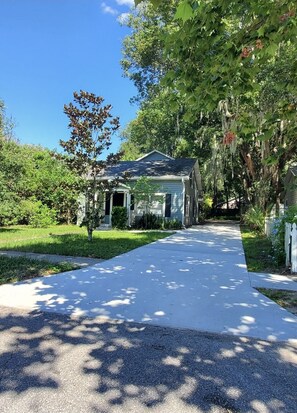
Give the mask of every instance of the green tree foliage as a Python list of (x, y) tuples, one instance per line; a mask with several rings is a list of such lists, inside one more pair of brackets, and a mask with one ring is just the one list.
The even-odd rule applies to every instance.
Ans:
[(0, 142), (0, 225), (4, 225), (16, 223), (28, 224), (32, 222), (32, 217), (47, 209), (55, 212), (55, 218), (60, 222), (69, 222), (73, 220), (75, 216), (77, 208), (77, 190), (75, 189), (77, 178), (68, 168), (64, 161), (48, 150), (41, 147), (26, 145), (22, 145), (12, 140), (7, 140), (1, 137)]
[(160, 189), (160, 187), (152, 182), (148, 177), (142, 176), (136, 182), (136, 183), (130, 186), (130, 193), (134, 195), (135, 203), (139, 203), (143, 209), (145, 214), (149, 213), (152, 206), (154, 202), (164, 202), (164, 195), (156, 195)]
[[(181, 123), (185, 121), (194, 126), (202, 114), (213, 119), (220, 115), (220, 124), (213, 125), (215, 130), (208, 130), (212, 156), (205, 162), (217, 171), (224, 191), (230, 192), (229, 182), (241, 182), (242, 192), (247, 201), (258, 206), (264, 210), (277, 201), (282, 189), (282, 175), (286, 164), (296, 157), (297, 150), (296, 133), (296, 112), (297, 104), (296, 81), (296, 38), (297, 34), (296, 3), (288, 0), (253, 0), (248, 2), (223, 0), (209, 0), (202, 2), (194, 0), (169, 1), (166, 8), (158, 1), (153, 1), (155, 8), (145, 5), (138, 10), (135, 20), (141, 29), (137, 37), (150, 37), (150, 21), (156, 18), (152, 31), (155, 44), (162, 50), (152, 55), (146, 47), (149, 41), (144, 42), (141, 51), (138, 46), (134, 30), (124, 45), (129, 45), (126, 52), (134, 63), (128, 67), (137, 78), (140, 85), (148, 90), (146, 99), (151, 99), (149, 82), (145, 81), (148, 67), (158, 67), (157, 89), (155, 84), (153, 91), (168, 90), (167, 107), (174, 108), (177, 103), (184, 113)], [(185, 139), (188, 147), (192, 147), (192, 137), (190, 133)], [(146, 66), (136, 53), (147, 56)], [(159, 65), (156, 56), (162, 56), (164, 64)], [(205, 141), (201, 133), (200, 144), (205, 148)], [(133, 16), (129, 22), (133, 29)]]
[(69, 117), (69, 124), (68, 126), (71, 131), (71, 135), (68, 141), (61, 140), (60, 144), (69, 156), (69, 165), (71, 169), (81, 177), (80, 188), (85, 197), (86, 206), (85, 217), (83, 223), (87, 227), (88, 235), (88, 240), (92, 241), (93, 230), (100, 224), (101, 204), (101, 196), (105, 191), (110, 190), (117, 184), (117, 180), (100, 181), (98, 177), (102, 174), (106, 167), (116, 163), (120, 159), (121, 153), (108, 155), (105, 161), (100, 158), (104, 150), (108, 150), (111, 144), (111, 138), (114, 133), (119, 127), (119, 119), (111, 115), (112, 105), (107, 105), (103, 106), (104, 99), (92, 93), (82, 91), (74, 93), (74, 102), (64, 106), (64, 113)]

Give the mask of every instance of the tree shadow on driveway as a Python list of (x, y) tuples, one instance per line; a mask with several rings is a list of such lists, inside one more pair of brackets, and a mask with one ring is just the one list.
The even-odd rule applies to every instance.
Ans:
[(297, 400), (296, 391), (296, 380), (297, 348), (285, 343), (273, 343), (261, 340), (199, 333), (189, 330), (179, 330), (122, 322), (103, 322), (97, 319), (77, 318), (35, 311), (27, 312), (1, 308), (0, 323), (1, 348), (0, 363), (0, 404), (2, 413), (84, 412), (101, 413), (133, 412), (232, 413), (238, 412), (279, 413), (295, 413)]

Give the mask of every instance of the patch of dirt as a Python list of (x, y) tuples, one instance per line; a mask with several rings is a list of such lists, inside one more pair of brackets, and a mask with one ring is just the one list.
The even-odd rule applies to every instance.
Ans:
[(272, 289), (258, 288), (258, 291), (269, 298), (274, 301), (279, 305), (294, 314), (297, 315), (297, 291), (276, 290)]

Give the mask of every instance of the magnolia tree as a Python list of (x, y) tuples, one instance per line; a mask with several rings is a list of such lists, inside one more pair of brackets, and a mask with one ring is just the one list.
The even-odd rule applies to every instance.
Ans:
[(82, 224), (87, 227), (88, 236), (88, 240), (92, 242), (93, 230), (99, 225), (102, 205), (100, 201), (103, 193), (110, 190), (118, 184), (117, 179), (102, 181), (97, 178), (103, 173), (107, 166), (111, 166), (119, 161), (121, 154), (109, 154), (105, 161), (101, 158), (103, 151), (108, 150), (111, 145), (111, 137), (119, 129), (119, 118), (111, 115), (112, 105), (103, 105), (104, 99), (92, 93), (82, 91), (74, 93), (74, 102), (64, 106), (64, 113), (69, 117), (69, 124), (68, 126), (71, 131), (71, 135), (68, 141), (61, 140), (60, 144), (69, 156), (69, 165), (80, 177), (80, 189), (85, 198), (85, 215)]

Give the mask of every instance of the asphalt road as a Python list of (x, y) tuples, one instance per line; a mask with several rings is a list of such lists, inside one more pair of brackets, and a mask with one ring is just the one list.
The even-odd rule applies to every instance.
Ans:
[(19, 310), (1, 307), (0, 312), (0, 413), (147, 413), (233, 413), (237, 412), (276, 413), (297, 413), (297, 348), (282, 342), (274, 343), (256, 339), (203, 333), (189, 330), (180, 330), (126, 322), (103, 322), (97, 319), (73, 318), (66, 315)]

